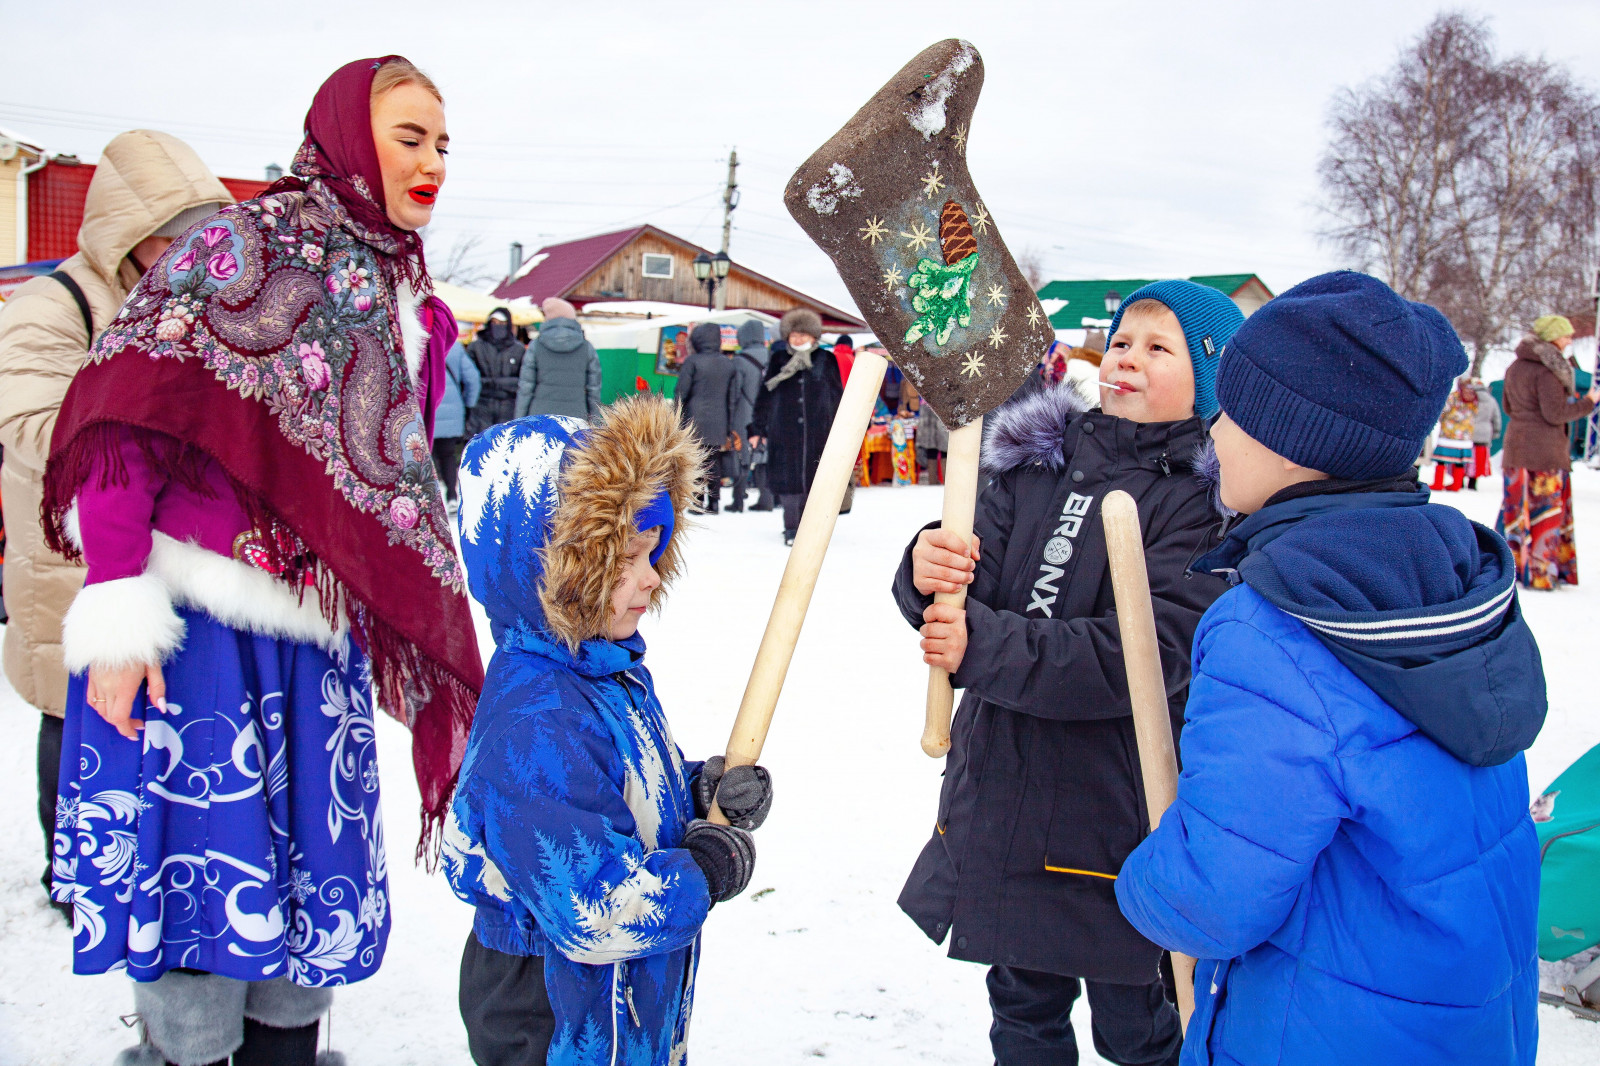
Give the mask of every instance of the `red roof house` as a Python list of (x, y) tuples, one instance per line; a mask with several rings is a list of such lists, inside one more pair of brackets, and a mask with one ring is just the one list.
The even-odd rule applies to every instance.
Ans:
[[(706, 296), (705, 284), (695, 278), (692, 265), (695, 256), (710, 251), (649, 224), (629, 229), (543, 247), (526, 261), (517, 273), (494, 290), (496, 296), (507, 299), (525, 297), (537, 302), (549, 297), (561, 297), (579, 308), (594, 302), (640, 300), (703, 306)], [(809, 307), (821, 316), (825, 331), (860, 330), (866, 325), (858, 316), (822, 302), (734, 262), (725, 281), (725, 307), (757, 310), (778, 316), (795, 307)]]

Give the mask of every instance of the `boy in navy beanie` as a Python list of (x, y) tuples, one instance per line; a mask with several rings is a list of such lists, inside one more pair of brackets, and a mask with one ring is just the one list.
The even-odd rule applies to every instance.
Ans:
[[(1119, 867), (1147, 830), (1137, 773), (1131, 712), (1098, 503), (1115, 488), (1133, 494), (1145, 523), (1151, 588), (1172, 720), (1179, 721), (1187, 693), (1190, 640), (1203, 612), (1227, 585), (1210, 575), (1186, 577), (1187, 564), (1215, 543), (1220, 522), (1211, 487), (1199, 474), (1220, 351), (1244, 316), (1225, 294), (1187, 281), (1167, 281), (1134, 292), (1114, 319), (1100, 373), (1104, 407), (1091, 411), (1070, 382), (1008, 403), (990, 419), (982, 456), (990, 480), (981, 495), (974, 527), (979, 551), (933, 525), (919, 533), (903, 559), (893, 589), (904, 618), (922, 631), (925, 659), (948, 669), (964, 695), (956, 716), (935, 827), (899, 898), (902, 909), (954, 958), (988, 965), (994, 1061), (1001, 1066), (1077, 1061), (1071, 1009), (1086, 982), (1094, 1045), (1111, 1062), (1173, 1066), (1183, 1038), (1159, 976), (1161, 951), (1120, 915), (1113, 890)], [(933, 593), (967, 588), (966, 609), (932, 602)]]
[(1432, 307), (1406, 301), (1374, 278), (1343, 271), (1312, 279), (1268, 303), (1235, 333), (1222, 355), (1217, 384), (1222, 413), (1214, 428), (1224, 504), (1247, 515), (1195, 569), (1225, 574), (1235, 586), (1209, 608), (1196, 632), (1177, 801), (1120, 870), (1115, 896), (1132, 925), (1166, 948), (1196, 956), (1195, 1000), (1183, 1062), (1259, 1063), (1533, 1064), (1536, 1050), (1538, 845), (1530, 817), (1525, 756), (1547, 707), (1539, 652), (1517, 604), (1513, 558), (1497, 534), (1429, 501), (1411, 466), (1467, 359), (1449, 323)]

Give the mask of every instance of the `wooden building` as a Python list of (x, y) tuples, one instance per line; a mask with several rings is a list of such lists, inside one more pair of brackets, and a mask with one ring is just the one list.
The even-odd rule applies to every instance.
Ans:
[[(706, 286), (694, 277), (693, 259), (708, 250), (648, 224), (626, 230), (543, 247), (527, 259), (515, 274), (496, 288), (495, 295), (506, 299), (525, 297), (537, 303), (548, 297), (561, 297), (580, 309), (589, 303), (632, 300), (705, 306)], [(865, 323), (853, 314), (827, 304), (734, 262), (726, 279), (719, 284), (726, 287), (725, 308), (747, 308), (778, 316), (795, 307), (809, 307), (821, 316), (825, 331), (863, 330)]]

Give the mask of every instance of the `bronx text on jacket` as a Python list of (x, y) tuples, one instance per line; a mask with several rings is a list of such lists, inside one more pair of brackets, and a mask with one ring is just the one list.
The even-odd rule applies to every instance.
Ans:
[(1093, 503), (1093, 497), (1073, 492), (1068, 497), (1059, 516), (1059, 523), (1043, 548), (1043, 560), (1039, 568), (1040, 574), (1031, 591), (1031, 600), (1027, 612), (1036, 610), (1048, 617), (1059, 595), (1059, 589), (1055, 582), (1065, 573), (1065, 564), (1070, 561), (1074, 553), (1074, 542)]

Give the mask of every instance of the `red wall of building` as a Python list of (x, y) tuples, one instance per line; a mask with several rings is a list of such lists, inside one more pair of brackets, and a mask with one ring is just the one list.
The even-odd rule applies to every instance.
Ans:
[[(92, 165), (63, 163), (52, 159), (44, 168), (28, 176), (28, 261), (59, 259), (74, 255), (77, 250), (77, 234), (81, 224), (88, 187), (96, 168)], [(248, 179), (222, 178), (222, 182), (237, 199), (242, 200), (259, 196), (268, 186), (268, 182)]]

